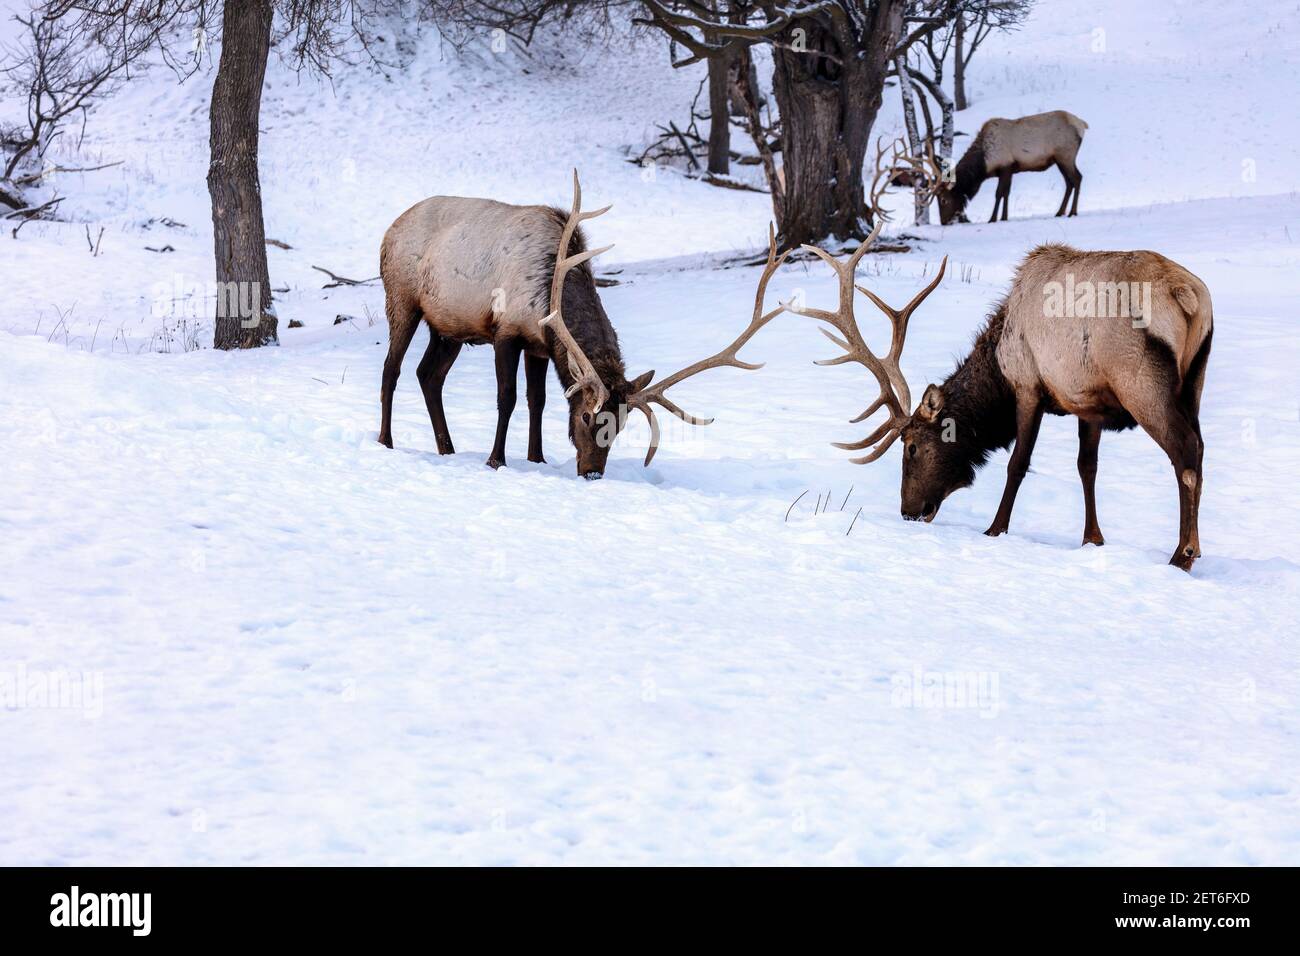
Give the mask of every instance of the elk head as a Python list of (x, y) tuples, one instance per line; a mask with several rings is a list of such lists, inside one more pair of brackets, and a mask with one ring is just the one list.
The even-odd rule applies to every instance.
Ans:
[[(932, 520), (946, 496), (973, 481), (973, 469), (952, 442), (946, 442), (942, 418), (943, 396), (939, 388), (930, 385), (914, 413), (910, 411), (910, 391), (899, 365), (911, 315), (940, 283), (946, 271), (946, 255), (934, 279), (902, 309), (894, 309), (868, 289), (853, 282), (857, 265), (881, 229), (880, 223), (845, 263), (818, 247), (803, 246), (835, 269), (839, 282), (839, 302), (836, 311), (789, 307), (791, 311), (822, 321), (837, 331), (839, 336), (822, 327), (823, 334), (845, 351), (842, 355), (816, 363), (828, 366), (857, 362), (871, 373), (880, 389), (879, 397), (851, 422), (864, 422), (884, 408), (888, 418), (862, 440), (851, 443), (834, 443), (836, 447), (851, 450), (871, 449), (866, 455), (850, 460), (861, 465), (879, 459), (900, 436), (905, 437), (901, 493), (903, 517), (913, 520)], [(889, 353), (878, 357), (865, 343), (854, 314), (854, 288), (869, 298), (891, 320), (892, 332)]]
[(938, 203), (940, 219), (940, 224), (947, 225), (954, 222), (963, 223), (970, 222), (965, 213), (967, 199), (956, 192), (954, 182), (941, 182), (935, 192), (935, 197)]
[(643, 464), (648, 467), (658, 449), (661, 433), (652, 405), (657, 405), (691, 425), (708, 425), (714, 420), (689, 415), (664, 394), (669, 388), (707, 369), (726, 366), (749, 370), (761, 368), (763, 364), (741, 361), (736, 354), (757, 332), (786, 308), (783, 304), (764, 313), (763, 308), (767, 284), (790, 253), (776, 254), (775, 228), (770, 225), (767, 262), (759, 280), (751, 321), (744, 331), (722, 350), (652, 384), (655, 372), (650, 370), (629, 381), (619, 375), (603, 379), (565, 325), (560, 306), (564, 275), (568, 270), (611, 248), (610, 246), (566, 256), (574, 230), (580, 222), (605, 213), (610, 206), (590, 213), (580, 213), (581, 191), (575, 169), (573, 208), (562, 233), (551, 292), (551, 313), (540, 323), (552, 331), (563, 347), (574, 382), (566, 391), (566, 399), (580, 393), (580, 401), (571, 403), (570, 436), (577, 451), (578, 473), (589, 479), (602, 478), (612, 442), (625, 425), (629, 410), (636, 409), (646, 416), (652, 437)]

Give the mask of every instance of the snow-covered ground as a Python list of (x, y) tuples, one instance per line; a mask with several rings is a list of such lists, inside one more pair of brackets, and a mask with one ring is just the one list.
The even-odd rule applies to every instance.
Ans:
[[(1088, 121), (1080, 218), (1050, 219), (1063, 187), (1056, 173), (1016, 177), (1010, 224), (919, 228), (913, 253), (868, 257), (861, 274), (886, 300), (904, 302), (948, 254), (949, 275), (915, 318), (903, 362), (915, 393), (948, 372), (1024, 252), (1040, 241), (1159, 250), (1203, 277), (1214, 295), (1217, 335), (1202, 409), (1206, 450), (1201, 559), (1190, 576), (1164, 564), (1177, 539), (1177, 487), (1164, 455), (1140, 432), (1104, 436), (1097, 490), (1105, 548), (1078, 548), (1083, 516), (1072, 421), (1046, 421), (1007, 537), (983, 537), (1002, 488), (1004, 452), (928, 526), (898, 520), (898, 453), (863, 468), (827, 444), (865, 433), (848, 422), (872, 389), (862, 372), (811, 366), (834, 351), (801, 317), (781, 316), (748, 347), (761, 372), (713, 371), (676, 389), (685, 408), (718, 419), (705, 429), (671, 423), (652, 468), (640, 466), (647, 433), (638, 420), (618, 441), (604, 482), (577, 481), (557, 387), (546, 416), (546, 466), (523, 461), (527, 418), (516, 413), (506, 470), (484, 468), (495, 421), (492, 363), (482, 348), (461, 355), (445, 397), (458, 455), (439, 458), (414, 378), (420, 341), (399, 384), (392, 452), (374, 443), (385, 332), (379, 286), (324, 290), (312, 264), (358, 278), (374, 275), (382, 229), (410, 203), (437, 191), (565, 203), (569, 167), (580, 166), (589, 205), (616, 204), (591, 230), (624, 284), (602, 292), (632, 370), (670, 370), (717, 349), (747, 322), (757, 269), (713, 268), (722, 254), (760, 245), (767, 200), (629, 166), (657, 120), (683, 116), (700, 76), (670, 72), (659, 44), (524, 60), (443, 56), (429, 33), (390, 79), (343, 72), (333, 89), (275, 66), (265, 101), (263, 171), (271, 257), (285, 348), (236, 354), (184, 349), (189, 317), (171, 299), (211, 280), (205, 170), (207, 74), (180, 85), (160, 70), (134, 83), (91, 120), (82, 156), (125, 165), (60, 183), (70, 224), (34, 223), (0, 239), (0, 688), (10, 709), (0, 711), (0, 863), (1289, 863), (1300, 853), (1300, 670), (1296, 645), (1300, 362), (1300, 164), (1295, 3), (1264, 4), (1249, 18), (1205, 0), (1160, 4), (1044, 0), (1030, 24), (976, 56), (973, 106), (957, 124), (971, 134), (984, 118), (1066, 107)], [(798, 262), (772, 280), (771, 299), (832, 300), (827, 268)], [(39, 692), (61, 671), (77, 706), (53, 707)], [(84, 222), (105, 230), (98, 257), (87, 251)], [(864, 301), (858, 315), (878, 342), (885, 330)], [(988, 216), (991, 186), (975, 200), (972, 219)]]

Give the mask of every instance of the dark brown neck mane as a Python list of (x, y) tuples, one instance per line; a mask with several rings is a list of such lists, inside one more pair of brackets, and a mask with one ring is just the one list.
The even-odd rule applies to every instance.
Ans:
[(1015, 396), (997, 364), (996, 350), (1004, 327), (1006, 308), (1005, 301), (1000, 303), (977, 336), (970, 352), (940, 387), (945, 398), (941, 418), (952, 418), (955, 423), (955, 440), (964, 460), (973, 468), (982, 467), (993, 450), (1009, 447), (1016, 435), (1016, 411)]
[[(617, 335), (599, 299), (590, 262), (578, 266), (565, 276), (561, 306), (565, 325), (594, 367), (601, 380), (612, 393), (625, 382), (625, 370)], [(556, 256), (551, 253), (541, 257), (536, 269), (537, 289), (532, 306), (543, 315), (549, 312), (550, 282), (555, 270)], [(566, 391), (574, 380), (566, 357), (553, 334), (547, 333), (546, 340), (560, 380)], [(587, 250), (585, 232), (580, 228), (574, 232), (567, 255), (571, 256)], [(552, 208), (550, 212), (556, 221), (557, 229), (562, 229), (568, 217), (568, 212)], [(579, 395), (570, 396), (570, 404), (579, 400)]]
[(964, 209), (970, 200), (975, 196), (984, 180), (988, 178), (982, 141), (978, 136), (961, 158), (954, 170), (954, 182), (952, 192), (959, 211)]
[[(562, 299), (562, 309), (565, 325), (594, 367), (601, 380), (613, 395), (626, 380), (626, 373), (617, 334), (605, 311), (597, 293), (593, 277), (587, 265), (583, 264), (566, 275)], [(573, 380), (566, 355), (553, 335), (548, 334), (547, 339), (560, 381), (567, 391)], [(575, 394), (569, 401), (576, 401), (580, 398)]]

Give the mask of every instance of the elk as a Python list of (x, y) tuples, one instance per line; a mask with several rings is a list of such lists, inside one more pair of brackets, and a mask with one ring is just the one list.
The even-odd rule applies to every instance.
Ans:
[(889, 353), (879, 357), (866, 346), (854, 316), (854, 271), (870, 239), (844, 264), (817, 248), (805, 247), (832, 266), (839, 278), (839, 307), (834, 311), (789, 308), (834, 327), (839, 336), (822, 329), (845, 353), (819, 364), (861, 363), (875, 378), (881, 394), (854, 422), (865, 421), (884, 407), (888, 418), (862, 441), (836, 445), (849, 450), (873, 449), (854, 463), (868, 463), (881, 457), (896, 439), (903, 439), (901, 509), (904, 519), (932, 521), (948, 495), (969, 485), (992, 451), (1014, 445), (1001, 502), (986, 535), (1007, 533), (1015, 497), (1028, 467), (1044, 412), (1078, 418), (1079, 450), (1077, 462), (1085, 503), (1084, 544), (1104, 544), (1096, 513), (1094, 488), (1101, 431), (1141, 426), (1169, 457), (1178, 483), (1181, 537), (1169, 563), (1188, 571), (1199, 554), (1198, 512), (1202, 486), (1203, 443), (1199, 423), (1199, 405), (1212, 339), (1212, 304), (1208, 288), (1191, 272), (1155, 252), (1086, 252), (1055, 243), (1033, 249), (1018, 267), (1010, 292), (995, 308), (965, 358), (942, 384), (929, 384), (915, 410), (899, 362), (912, 314), (943, 279), (947, 258), (932, 281), (901, 310), (893, 309), (865, 287), (857, 286), (892, 322)]
[(1014, 173), (1043, 171), (1055, 164), (1065, 180), (1066, 190), (1056, 216), (1065, 216), (1068, 203), (1070, 216), (1077, 215), (1079, 188), (1082, 178), (1076, 164), (1076, 157), (1088, 124), (1071, 113), (1059, 110), (1015, 119), (994, 118), (984, 123), (975, 139), (957, 164), (951, 176), (944, 177), (936, 191), (942, 224), (967, 221), (963, 211), (986, 179), (997, 177), (998, 183), (990, 223), (996, 221), (1000, 202), (1003, 221), (1007, 221), (1011, 180)]
[(645, 414), (652, 434), (644, 463), (648, 467), (658, 448), (661, 432), (652, 406), (656, 405), (694, 426), (714, 421), (689, 415), (664, 394), (669, 388), (707, 369), (726, 366), (752, 370), (762, 366), (740, 360), (736, 353), (765, 325), (786, 309), (782, 306), (763, 313), (767, 283), (789, 254), (777, 255), (774, 229), (769, 229), (768, 259), (758, 283), (753, 317), (748, 327), (726, 348), (651, 385), (653, 370), (628, 381), (617, 335), (599, 299), (589, 260), (612, 247), (589, 250), (580, 224), (611, 209), (581, 212), (581, 186), (574, 170), (572, 210), (506, 204), (486, 199), (434, 196), (411, 207), (394, 222), (383, 239), (380, 260), (389, 329), (389, 348), (382, 375), (380, 443), (392, 448), (392, 403), (404, 356), (421, 321), (429, 328), (430, 342), (417, 370), (440, 455), (454, 454), (442, 401), (442, 386), (463, 345), (492, 344), (495, 355), (498, 417), (495, 440), (486, 464), (495, 469), (504, 465), (507, 429), (515, 404), (519, 357), (524, 356), (529, 419), (528, 461), (543, 462), (541, 427), (548, 363), (553, 362), (570, 407), (569, 436), (575, 447), (578, 474), (590, 480), (602, 477), (614, 438), (625, 425), (630, 408)]

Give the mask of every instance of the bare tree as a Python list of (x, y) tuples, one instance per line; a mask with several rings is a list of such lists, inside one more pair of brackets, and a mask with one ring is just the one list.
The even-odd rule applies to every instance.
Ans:
[[(87, 118), (97, 101), (113, 92), (121, 81), (124, 68), (145, 50), (138, 45), (127, 44), (106, 47), (70, 28), (68, 24), (31, 14), (13, 17), (22, 28), (22, 40), (7, 51), (0, 72), (4, 89), (26, 100), (25, 123), (0, 132), (0, 203), (14, 211), (7, 215), (20, 218), (39, 214), (25, 193), (62, 168), (43, 162), (47, 151), (72, 123), (79, 123), (82, 133)], [(43, 204), (42, 211), (49, 211), (58, 199)]]
[[(224, 0), (221, 55), (210, 106), (210, 162), (207, 178), (212, 210), (216, 279), (220, 288), (237, 290), (239, 308), (220, 307), (231, 300), (231, 295), (219, 296), (214, 341), (216, 348), (245, 348), (277, 343), (277, 320), (271, 300), (258, 162), (260, 101), (271, 43), (273, 15), (271, 0)], [(248, 314), (250, 306), (256, 306), (257, 314)]]
[[(379, 0), (221, 0), (220, 25), (222, 48), (210, 106), (210, 162), (207, 181), (212, 208), (216, 278), (223, 293), (219, 295), (214, 345), (222, 349), (258, 347), (278, 342), (277, 320), (271, 298), (258, 162), (260, 103), (268, 57), (272, 47), (283, 43), (296, 65), (326, 72), (339, 55), (343, 35), (361, 33), (367, 12), (387, 6)], [(195, 71), (197, 61), (176, 61), (164, 41), (171, 31), (188, 29), (197, 39), (207, 35), (216, 18), (216, 0), (49, 0), (44, 9), (45, 20), (72, 23), (76, 31), (104, 42), (115, 40), (125, 49), (151, 46), (162, 50), (164, 58), (184, 76)]]
[(727, 19), (699, 0), (644, 0), (648, 18), (642, 21), (656, 27), (691, 54), (673, 63), (680, 68), (723, 53), (762, 44), (771, 47), (774, 65), (773, 90), (781, 117), (782, 168), (778, 171), (768, 157), (763, 157), (783, 248), (807, 242), (866, 238), (872, 222), (872, 211), (865, 196), (863, 173), (870, 133), (880, 107), (885, 78), (893, 62), (911, 46), (941, 27), (943, 21), (929, 12), (934, 2), (923, 0), (735, 0)]
[(935, 45), (926, 51), (933, 55), (937, 52), (941, 55), (935, 66), (935, 79), (942, 83), (943, 61), (951, 48), (954, 64), (954, 101), (956, 110), (965, 110), (969, 104), (966, 81), (971, 60), (978, 49), (994, 31), (1012, 32), (1026, 20), (1033, 6), (1033, 0), (960, 0), (959, 8), (941, 45)]
[(560, 25), (577, 43), (607, 42), (620, 27), (620, 9), (633, 7), (638, 0), (423, 0), (417, 7), (419, 13), (430, 18), (437, 26), (447, 42), (459, 49), (476, 40), (507, 38), (521, 49), (528, 49), (542, 25), (549, 23)]

